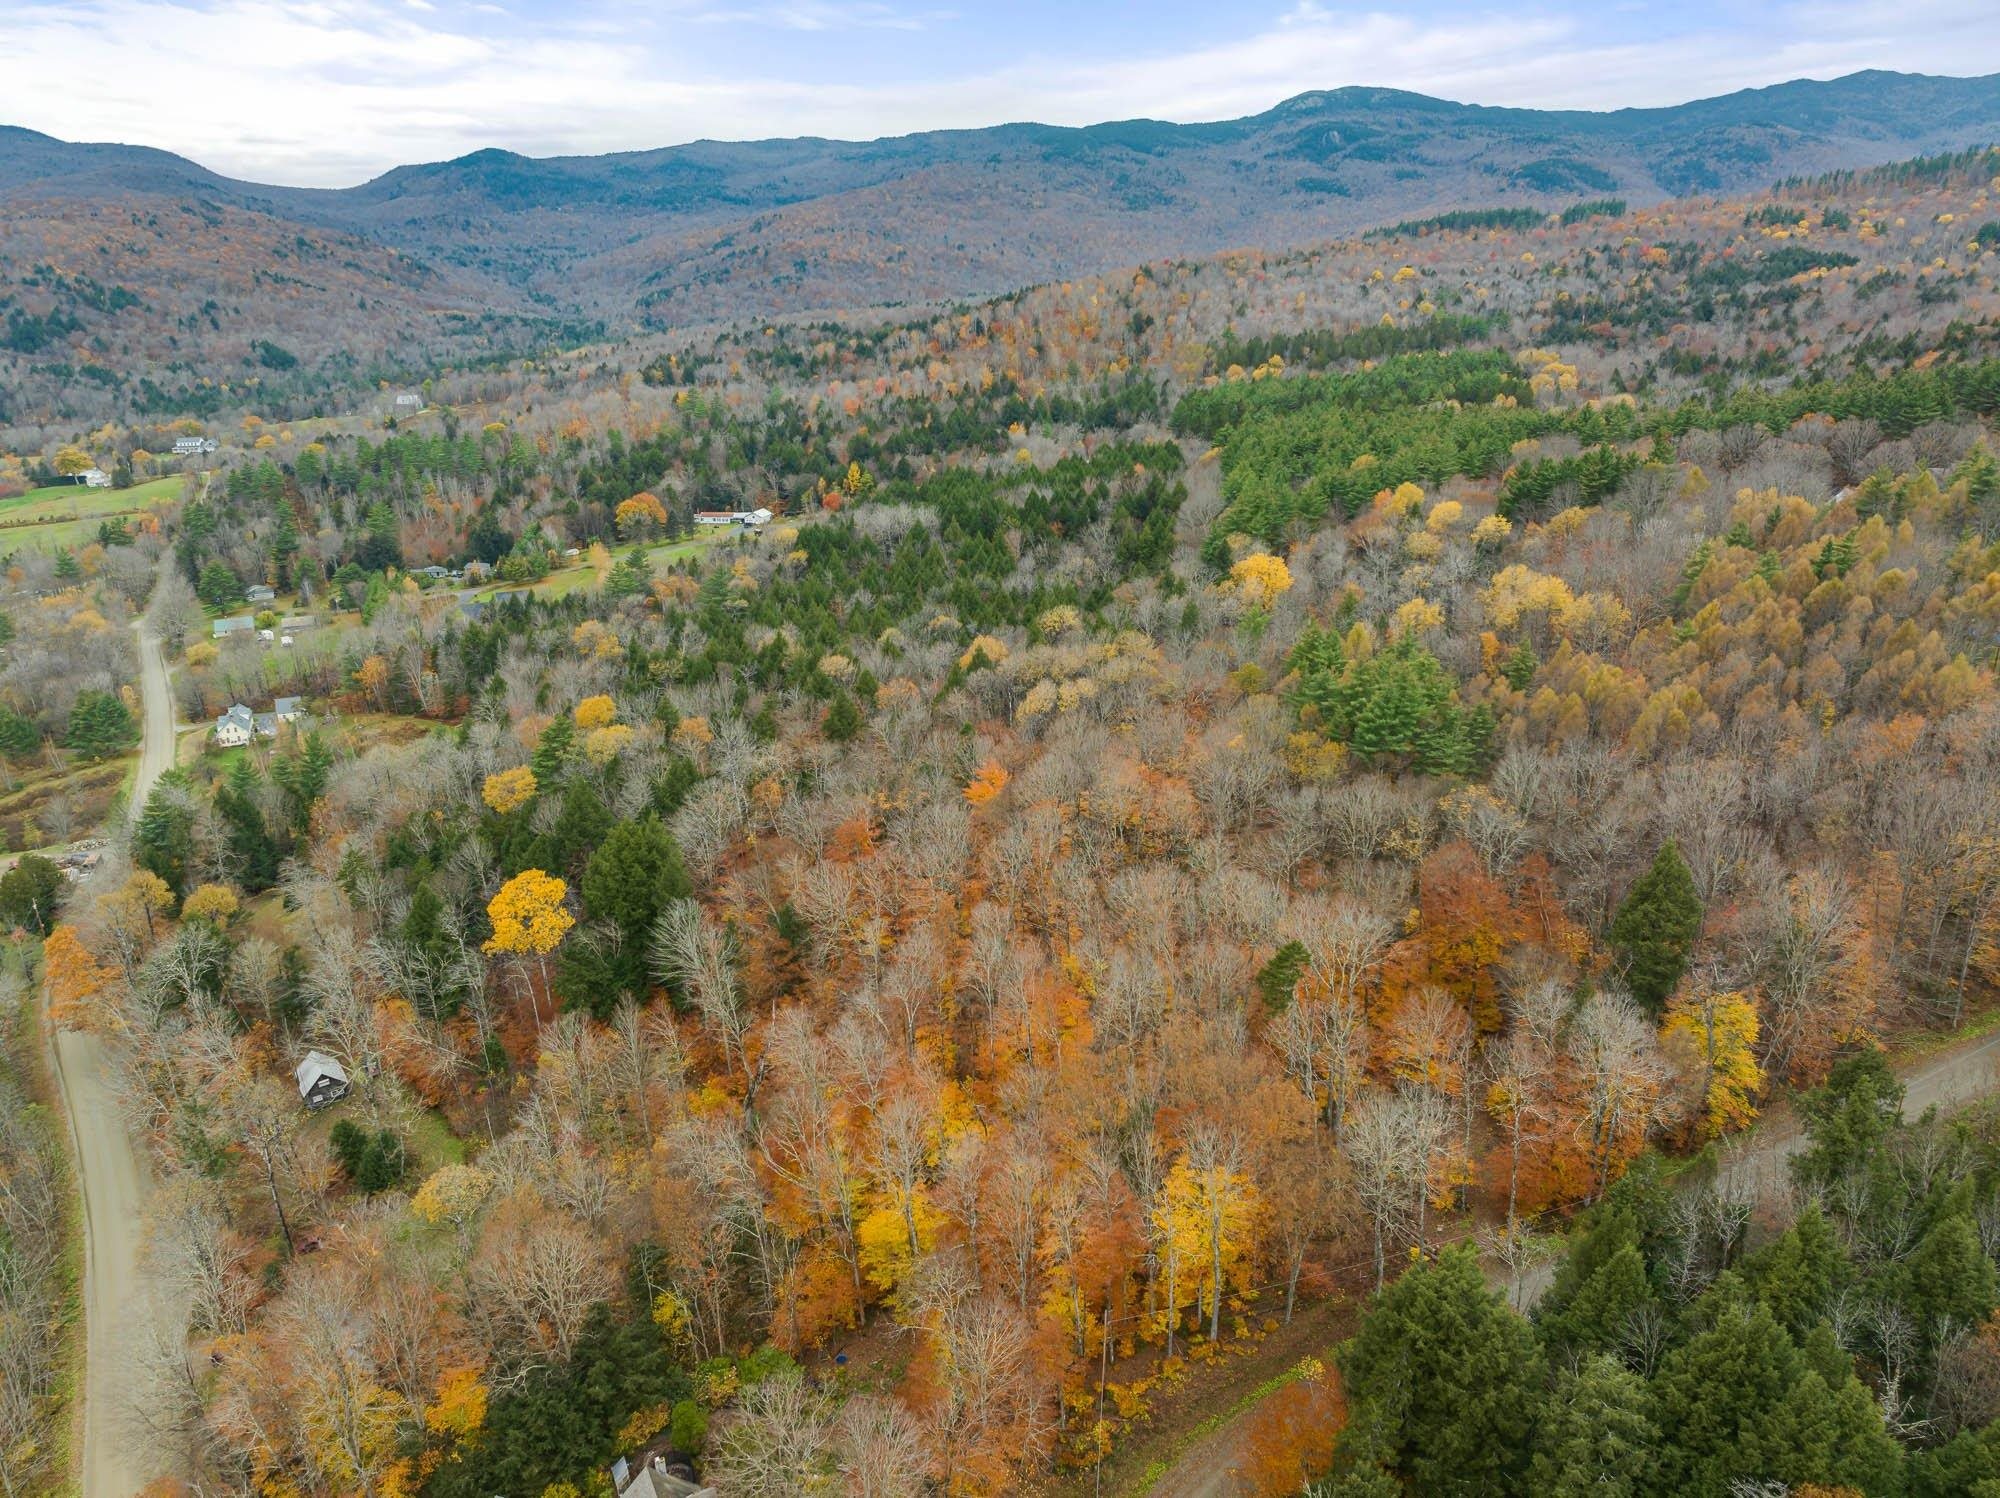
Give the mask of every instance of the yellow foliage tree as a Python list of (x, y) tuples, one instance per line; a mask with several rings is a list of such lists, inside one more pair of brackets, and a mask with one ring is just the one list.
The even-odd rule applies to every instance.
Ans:
[(592, 730), (584, 739), (585, 756), (595, 765), (601, 766), (609, 763), (627, 748), (634, 738), (634, 731), (629, 725), (613, 724)]
[(1230, 569), (1231, 582), (1243, 597), (1255, 607), (1266, 608), (1293, 586), (1293, 579), (1283, 558), (1260, 553), (1239, 559)]
[(432, 1226), (448, 1223), (461, 1228), (473, 1217), (492, 1190), (493, 1179), (489, 1171), (467, 1164), (448, 1164), (435, 1171), (425, 1180), (411, 1200), (411, 1212), (420, 1220)]
[(632, 536), (647, 533), (651, 530), (666, 528), (668, 519), (661, 501), (649, 491), (643, 491), (618, 504), (614, 516), (615, 522), (622, 535)]
[(1220, 1299), (1232, 1284), (1240, 1291), (1249, 1286), (1262, 1214), (1261, 1198), (1247, 1171), (1218, 1151), (1185, 1151), (1168, 1174), (1152, 1216), (1166, 1270), (1167, 1315), (1176, 1319), (1189, 1303), (1208, 1316), (1212, 1335), (1220, 1330)]
[(97, 903), (100, 916), (116, 931), (127, 933), (136, 942), (140, 932), (149, 943), (157, 934), (156, 917), (171, 907), (174, 895), (166, 882), (150, 870), (135, 870), (119, 888), (100, 897)]
[(1004, 790), (1010, 779), (1008, 772), (995, 761), (988, 761), (974, 776), (964, 791), (965, 799), (973, 806), (982, 806), (993, 800)]
[(862, 1217), (855, 1230), (859, 1261), (864, 1274), (878, 1290), (892, 1297), (921, 1255), (931, 1250), (945, 1218), (929, 1201), (923, 1186), (914, 1187), (906, 1203), (886, 1192), (879, 1205)]
[(542, 957), (555, 950), (574, 923), (574, 918), (562, 905), (567, 893), (566, 881), (538, 869), (529, 869), (507, 881), (487, 906), (494, 934), (484, 945), (485, 951)]
[(611, 696), (601, 694), (585, 698), (578, 703), (574, 711), (574, 719), (577, 727), (587, 731), (604, 727), (614, 722), (617, 716), (615, 702)]
[(533, 799), (538, 787), (532, 768), (521, 766), (497, 772), (486, 777), (482, 791), (483, 800), (496, 814), (507, 815), (519, 809)]
[(208, 920), (218, 925), (224, 924), (234, 916), (240, 907), (236, 893), (226, 885), (210, 883), (199, 886), (183, 903), (182, 912), (184, 918)]
[(445, 1435), (461, 1441), (474, 1434), (483, 1426), (487, 1411), (488, 1391), (481, 1378), (479, 1368), (461, 1365), (446, 1369), (440, 1377), (434, 1398), (424, 1411), (424, 1424), (432, 1434)]
[(987, 664), (996, 666), (1005, 660), (1009, 652), (1005, 643), (991, 635), (982, 634), (976, 636), (958, 660), (959, 670), (969, 670), (977, 658), (983, 656)]
[(1692, 1125), (1697, 1138), (1707, 1140), (1749, 1124), (1758, 1116), (1755, 1102), (1765, 1079), (1756, 1055), (1760, 1018), (1755, 1000), (1739, 991), (1715, 992), (1702, 985), (1672, 1002), (1662, 1029), (1663, 1045), (1693, 1079), (1698, 1111)]
[(43, 946), (43, 969), (52, 1020), (62, 1028), (90, 1029), (99, 1018), (90, 1002), (102, 993), (113, 975), (110, 969), (99, 963), (70, 924), (59, 924), (51, 931)]

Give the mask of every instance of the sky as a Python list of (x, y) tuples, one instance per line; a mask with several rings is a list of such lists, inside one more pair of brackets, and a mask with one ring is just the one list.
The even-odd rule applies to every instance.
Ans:
[(1803, 77), (1830, 78), (1869, 67), (1964, 75), (2000, 72), (1997, 0), (1523, 0), (1505, 9), (1474, 4), (1353, 5), (1304, 0), (659, 0), (0, 0), (0, 121), (75, 140), (109, 140), (168, 148), (233, 177), (299, 186), (351, 186), (398, 164), (445, 159), (490, 146), (541, 156), (651, 148), (702, 138), (747, 139), (806, 134), (854, 138), (1029, 120), (1072, 125), (1137, 116), (1196, 122), (1256, 113), (1302, 91), (1356, 84), (1408, 88), (1470, 103), (1596, 109), (1665, 104)]

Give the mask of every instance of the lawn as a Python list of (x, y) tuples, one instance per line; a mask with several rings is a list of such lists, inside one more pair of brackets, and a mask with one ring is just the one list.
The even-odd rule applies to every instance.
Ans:
[(16, 498), (0, 500), (0, 550), (11, 550), (24, 545), (54, 550), (74, 547), (95, 539), (101, 522), (119, 515), (130, 516), (174, 502), (181, 494), (183, 482), (178, 476), (148, 481), (120, 491), (67, 485), (38, 488)]
[[(526, 587), (540, 597), (552, 599), (593, 588), (597, 585), (596, 570), (586, 562), (552, 571), (546, 578), (531, 584), (500, 582), (482, 586), (472, 596), (486, 599), (497, 593)], [(726, 535), (740, 534), (732, 529), (714, 528), (691, 537), (657, 544), (645, 549), (648, 562), (657, 571), (677, 561), (695, 556), (722, 540)], [(614, 562), (624, 556), (630, 548), (620, 547), (612, 552)]]

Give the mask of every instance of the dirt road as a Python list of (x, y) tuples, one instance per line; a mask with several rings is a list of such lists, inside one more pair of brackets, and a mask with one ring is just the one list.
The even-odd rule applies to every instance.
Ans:
[[(2000, 1089), (2000, 1033), (1962, 1043), (1901, 1070), (1905, 1086), (1904, 1116), (1913, 1119), (1934, 1105), (1944, 1109)], [(1144, 1491), (1158, 1498), (1233, 1498), (1240, 1491), (1235, 1474), (1252, 1411), (1247, 1409), (1185, 1450), (1171, 1468)], [(1787, 1110), (1725, 1159), (1719, 1168), (1724, 1179), (1747, 1183), (1760, 1201), (1771, 1199), (1787, 1179), (1786, 1164), (1806, 1142), (1794, 1116)], [(1502, 1266), (1489, 1265), (1489, 1279), (1496, 1289), (1508, 1289), (1518, 1307), (1530, 1310), (1554, 1278), (1554, 1263), (1546, 1263), (1524, 1270), (1516, 1283)]]
[[(149, 1479), (144, 1450), (122, 1430), (131, 1395), (121, 1382), (138, 1318), (149, 1313), (139, 1280), (143, 1211), (149, 1184), (141, 1153), (130, 1136), (115, 1083), (110, 1049), (100, 1036), (58, 1030), (53, 1041), (54, 1070), (67, 1113), (81, 1194), (85, 1247), (84, 1302), (87, 1359), (83, 1384), (81, 1498), (131, 1498)], [(141, 623), (140, 644), (143, 742), (131, 803), (135, 816), (158, 777), (174, 762), (175, 734), (168, 673), (160, 643)]]

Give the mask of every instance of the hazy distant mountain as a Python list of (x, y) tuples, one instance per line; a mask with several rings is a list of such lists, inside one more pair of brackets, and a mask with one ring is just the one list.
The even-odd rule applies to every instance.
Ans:
[[(227, 179), (170, 153), (134, 147), (70, 144), (20, 129), (0, 129), (0, 319), (28, 232), (8, 257), (8, 232), (58, 214), (70, 247), (91, 222), (144, 224), (155, 239), (192, 238), (161, 265), (194, 256), (216, 212), (242, 213), (256, 243), (301, 233), (306, 260), (333, 258), (418, 320), (452, 309), (670, 326), (735, 316), (978, 294), (1150, 260), (1241, 247), (1280, 249), (1442, 209), (1495, 205), (1561, 206), (1585, 198), (1619, 196), (1634, 202), (1758, 187), (1774, 180), (2000, 140), (2000, 75), (1968, 79), (1867, 72), (1830, 82), (1797, 82), (1664, 108), (1601, 113), (1472, 107), (1390, 89), (1348, 88), (1302, 95), (1252, 118), (1186, 126), (1139, 119), (1078, 129), (1025, 124), (852, 143), (815, 138), (685, 146), (604, 156), (534, 159), (491, 149), (443, 163), (406, 166), (344, 191), (277, 188)], [(145, 296), (148, 256), (128, 254), (117, 265), (123, 283)], [(293, 302), (308, 306), (319, 282), (296, 266), (264, 267), (296, 276)], [(398, 253), (387, 266), (353, 247), (367, 242)], [(337, 309), (347, 313), (356, 298), (343, 284)]]

